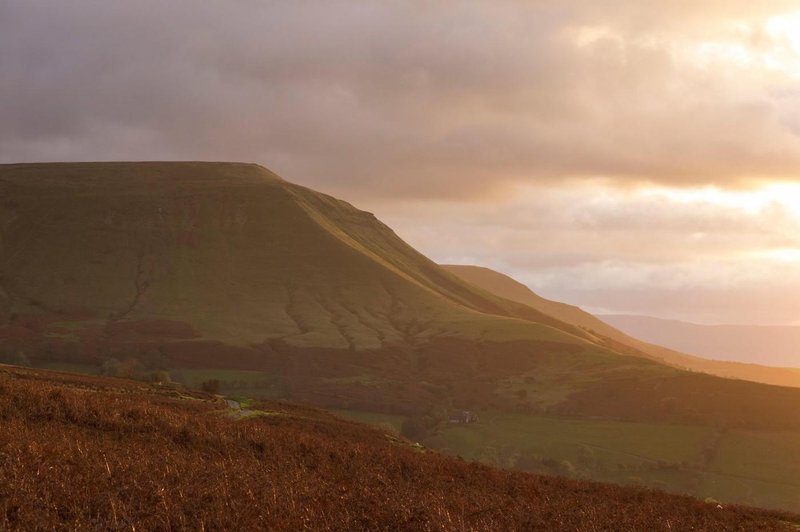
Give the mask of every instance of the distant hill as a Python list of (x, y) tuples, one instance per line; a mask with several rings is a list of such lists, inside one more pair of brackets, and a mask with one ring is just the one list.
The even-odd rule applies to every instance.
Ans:
[(673, 320), (667, 320), (643, 316), (621, 315), (603, 315), (597, 317), (631, 335), (646, 341), (713, 359), (760, 364), (783, 367), (800, 367), (800, 327), (794, 326), (707, 325), (702, 325)]
[(484, 267), (467, 265), (442, 265), (443, 268), (472, 284), (505, 299), (519, 302), (566, 322), (580, 327), (584, 329), (590, 329), (605, 336), (626, 342), (632, 340), (618, 330), (576, 306), (554, 301), (541, 297), (525, 285), (507, 275)]
[[(723, 333), (722, 329), (701, 329), (706, 349), (695, 349), (704, 345), (696, 330), (693, 342), (689, 337), (690, 331), (676, 324), (669, 326), (660, 322), (618, 316), (605, 316), (601, 319), (575, 306), (549, 300), (537, 295), (525, 285), (504, 274), (484, 267), (465, 265), (443, 265), (444, 268), (471, 283), (504, 298), (524, 304), (610, 340), (612, 348), (625, 352), (631, 349), (647, 357), (663, 361), (671, 365), (721, 376), (787, 386), (800, 387), (800, 369), (788, 369), (744, 362), (750, 361), (730, 362), (737, 359), (735, 353), (744, 351), (755, 353), (759, 344), (750, 336), (739, 346), (735, 345), (738, 340), (744, 340), (744, 331), (734, 332), (728, 340), (718, 336), (712, 341), (711, 336), (716, 333)], [(780, 345), (784, 357), (776, 360), (787, 361), (787, 356), (794, 352), (794, 361), (800, 361), (800, 328), (779, 328), (757, 329), (758, 335), (764, 337), (764, 353), (771, 353), (770, 346)], [(710, 344), (719, 353), (730, 351), (728, 355), (707, 355)], [(694, 356), (672, 350), (677, 349), (700, 356)], [(769, 358), (761, 364), (777, 359)], [(715, 357), (722, 360), (708, 360)], [(793, 364), (774, 364), (778, 366)]]
[(321, 411), (284, 403), (248, 404), (246, 413), (211, 395), (120, 380), (0, 367), (0, 453), (3, 457), (0, 479), (0, 530), (98, 529), (375, 530), (794, 530), (800, 515), (726, 505), (641, 488), (616, 486), (499, 470), (434, 453), (392, 434), (338, 418)]

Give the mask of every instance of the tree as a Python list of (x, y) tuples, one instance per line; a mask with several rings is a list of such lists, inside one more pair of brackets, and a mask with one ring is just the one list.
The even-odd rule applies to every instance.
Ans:
[(132, 378), (134, 379), (141, 378), (144, 368), (138, 358), (132, 357), (128, 357), (121, 362), (118, 372), (118, 376), (126, 378)]
[(201, 383), (201, 389), (208, 393), (215, 394), (219, 393), (220, 388), (221, 384), (220, 380), (216, 379), (211, 379), (205, 381)]

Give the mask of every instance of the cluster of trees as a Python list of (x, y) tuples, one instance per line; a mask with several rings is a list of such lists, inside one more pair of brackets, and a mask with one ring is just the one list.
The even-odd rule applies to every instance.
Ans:
[(153, 349), (137, 356), (111, 356), (103, 361), (100, 367), (100, 372), (102, 375), (155, 382), (166, 383), (171, 381), (166, 358), (160, 351)]
[(79, 364), (99, 365), (99, 373), (103, 375), (155, 382), (170, 382), (170, 375), (168, 371), (168, 359), (161, 351), (155, 348), (141, 351), (135, 349), (115, 348), (109, 349), (106, 358), (100, 360), (81, 351), (78, 345), (72, 344), (57, 345), (53, 344), (33, 345), (30, 351), (11, 346), (4, 346), (0, 344), (0, 363), (26, 367), (31, 367), (43, 362), (65, 362)]
[(136, 358), (128, 358), (121, 360), (112, 357), (103, 361), (100, 368), (100, 372), (102, 375), (141, 380), (152, 382), (166, 383), (171, 381), (169, 372), (163, 369), (149, 369)]

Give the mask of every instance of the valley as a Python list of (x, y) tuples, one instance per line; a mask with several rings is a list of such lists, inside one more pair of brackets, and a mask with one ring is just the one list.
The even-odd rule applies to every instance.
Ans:
[[(463, 426), (443, 424), (424, 441), (443, 452), (498, 467), (575, 478), (642, 486), (734, 503), (756, 506), (800, 510), (800, 431), (727, 430), (706, 426), (629, 422), (480, 411), (476, 413), (480, 422)], [(406, 418), (354, 411), (340, 411), (343, 416), (385, 428), (391, 427), (399, 433)]]
[[(0, 256), (0, 358), (7, 363), (164, 383), (173, 382), (240, 400), (290, 401), (369, 417), (396, 427), (411, 419), (424, 430), (423, 445), (494, 465), (585, 479), (644, 485), (729, 502), (799, 511), (800, 488), (785, 476), (794, 471), (800, 420), (800, 393), (794, 373), (770, 369), (711, 364), (631, 338), (575, 307), (543, 300), (517, 283), (511, 292), (455, 267), (441, 267), (412, 248), (375, 217), (343, 201), (288, 182), (260, 166), (235, 163), (78, 163), (68, 164), (0, 165), (2, 252)], [(451, 411), (476, 411), (481, 422), (456, 428), (445, 423)], [(761, 463), (738, 459), (757, 455)]]
[(613, 528), (658, 530), (697, 529), (794, 530), (800, 521), (798, 514), (725, 505), (643, 489), (501, 470), (441, 455), (387, 432), (342, 419), (316, 409), (279, 402), (257, 402), (247, 405), (248, 415), (234, 415), (229, 401), (211, 394), (117, 379), (0, 366), (0, 459), (0, 528), (11, 530), (66, 528), (208, 529), (215, 528), (294, 530), (309, 526), (321, 530), (405, 528), (410, 529), (463, 530), (552, 529), (590, 530)]

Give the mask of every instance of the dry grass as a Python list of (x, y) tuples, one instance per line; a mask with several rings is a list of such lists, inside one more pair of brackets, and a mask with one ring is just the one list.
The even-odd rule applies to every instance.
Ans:
[(697, 500), (646, 490), (580, 482), (498, 470), (425, 451), (360, 424), (344, 421), (317, 410), (278, 403), (258, 405), (269, 414), (234, 422), (224, 414), (224, 405), (210, 396), (157, 388), (125, 381), (0, 367), (0, 529), (111, 529), (130, 530), (205, 529), (340, 530), (371, 529), (456, 530), (474, 529), (621, 530), (766, 530), (793, 529), (785, 522), (798, 520), (797, 516), (741, 507), (720, 508)]

